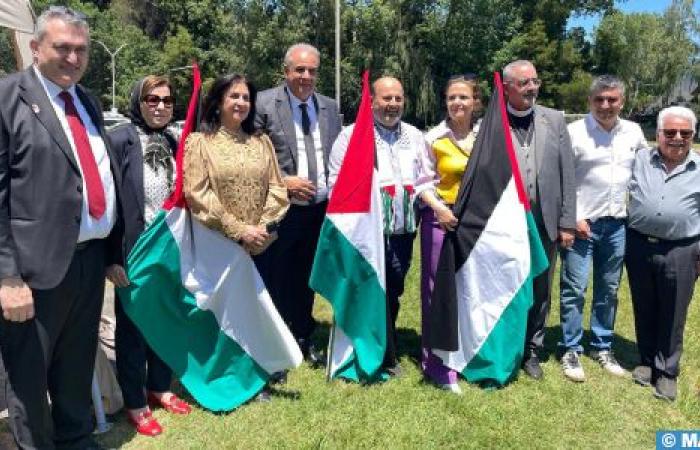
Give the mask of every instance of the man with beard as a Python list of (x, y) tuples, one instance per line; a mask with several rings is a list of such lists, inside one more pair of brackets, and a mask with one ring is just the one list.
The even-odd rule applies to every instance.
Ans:
[(560, 303), (563, 338), (559, 345), (563, 352), (561, 361), (564, 375), (571, 380), (581, 382), (586, 379), (579, 357), (582, 352), (584, 294), (588, 285), (589, 269), (592, 260), (594, 278), (591, 311), (591, 356), (609, 373), (619, 376), (626, 374), (613, 355), (612, 348), (613, 331), (617, 305), (617, 292), (621, 276), (625, 244), (626, 195), (636, 150), (648, 147), (639, 124), (619, 118), (624, 102), (624, 83), (614, 76), (604, 75), (593, 80), (588, 97), (590, 112), (586, 117), (569, 125), (568, 129), (572, 140), (576, 178), (577, 200), (576, 238), (572, 247), (561, 251), (562, 262), (560, 276)]
[(660, 111), (657, 122), (658, 148), (640, 150), (636, 155), (629, 192), (627, 247), (625, 257), (635, 318), (635, 328), (641, 364), (633, 370), (633, 379), (642, 386), (654, 385), (654, 396), (673, 402), (677, 394), (676, 380), (679, 374), (685, 323), (689, 306), (700, 267), (699, 257), (700, 223), (700, 157), (691, 147), (697, 123), (696, 115), (688, 108), (673, 106)]
[(542, 349), (545, 325), (551, 302), (551, 283), (555, 266), (557, 241), (563, 249), (573, 245), (576, 222), (576, 198), (573, 153), (563, 114), (557, 111), (535, 104), (541, 82), (531, 61), (519, 60), (506, 65), (503, 70), (504, 88), (511, 131), (523, 183), (530, 201), (533, 215), (550, 265), (547, 271), (533, 280), (534, 302), (529, 313), (525, 344), (525, 353), (522, 366), (525, 372), (534, 379), (541, 379), (543, 374), (536, 351)]
[[(414, 188), (419, 171), (420, 157), (425, 145), (422, 133), (417, 129), (401, 120), (404, 107), (404, 91), (400, 81), (392, 77), (381, 77), (374, 82), (372, 88), (372, 106), (375, 128), (376, 160), (382, 199), (384, 223), (384, 241), (386, 272), (387, 345), (383, 366), (391, 376), (400, 376), (401, 370), (397, 355), (397, 346), (396, 321), (399, 310), (399, 297), (403, 294), (405, 278), (411, 262), (413, 243), (416, 232), (414, 204), (417, 193)], [(341, 132), (333, 146), (329, 163), (329, 184), (332, 189), (343, 161), (354, 126), (349, 126)]]

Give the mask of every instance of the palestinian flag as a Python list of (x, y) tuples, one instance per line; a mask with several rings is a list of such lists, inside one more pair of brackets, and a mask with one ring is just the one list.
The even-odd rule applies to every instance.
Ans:
[(276, 310), (250, 256), (236, 243), (192, 219), (186, 205), (182, 188), (182, 166), (184, 143), (195, 122), (200, 81), (198, 70), (195, 65), (195, 88), (177, 154), (177, 171), (175, 191), (154, 221), (141, 236), (128, 256), (127, 269), (130, 286), (118, 292), (125, 311), (139, 329), (150, 346), (178, 377), (183, 385), (202, 406), (213, 411), (227, 411), (235, 408), (253, 397), (264, 387), (272, 373), (297, 366), (302, 362), (302, 355), (294, 339)]
[(431, 315), (431, 332), (427, 341), (446, 366), (458, 371), (469, 381), (502, 386), (516, 375), (522, 359), (528, 312), (533, 302), (532, 279), (547, 269), (548, 263), (530, 209), (528, 198), (521, 179), (508, 121), (500, 76), (496, 73), (494, 90), (464, 175), (454, 210), (459, 221), (456, 231), (446, 235), (438, 265)]
[(386, 309), (383, 222), (381, 210), (382, 206), (375, 162), (374, 128), (368, 82), (368, 72), (363, 75), (362, 99), (344, 159), (331, 195), (320, 236), (310, 279), (310, 287), (328, 300), (333, 307), (334, 321), (329, 348), (329, 371), (331, 377), (340, 377), (356, 381), (370, 382), (381, 378), (381, 366), (386, 348)]

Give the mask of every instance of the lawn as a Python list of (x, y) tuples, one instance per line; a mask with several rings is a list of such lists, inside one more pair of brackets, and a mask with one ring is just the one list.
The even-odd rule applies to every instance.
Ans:
[[(654, 448), (655, 431), (661, 429), (700, 429), (700, 303), (695, 298), (688, 318), (682, 373), (679, 382), (679, 399), (673, 404), (654, 399), (650, 389), (637, 386), (629, 379), (620, 379), (607, 375), (588, 357), (582, 358), (588, 381), (578, 385), (563, 378), (557, 359), (552, 355), (544, 365), (545, 379), (538, 383), (522, 376), (504, 389), (486, 391), (462, 381), (463, 396), (459, 397), (439, 390), (423, 381), (418, 365), (420, 331), (418, 263), (416, 259), (409, 275), (399, 320), (401, 363), (404, 369), (404, 377), (368, 387), (337, 381), (326, 383), (323, 370), (304, 365), (290, 374), (289, 382), (276, 391), (272, 402), (248, 404), (229, 414), (214, 414), (198, 408), (189, 417), (177, 417), (158, 410), (155, 415), (166, 430), (157, 439), (136, 436), (121, 415), (112, 419), (117, 423), (113, 430), (99, 438), (105, 446), (129, 449), (147, 449), (362, 448), (555, 448), (620, 449)], [(629, 288), (624, 275), (616, 331), (615, 350), (623, 365), (630, 370), (637, 362)], [(551, 355), (560, 336), (558, 308), (558, 283), (554, 285), (554, 302), (545, 346)], [(319, 298), (314, 314), (322, 323), (316, 337), (318, 345), (326, 342), (330, 315), (328, 304)]]

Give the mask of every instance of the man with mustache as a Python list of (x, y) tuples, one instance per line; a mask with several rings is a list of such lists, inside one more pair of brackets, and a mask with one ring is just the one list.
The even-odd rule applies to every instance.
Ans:
[(563, 338), (559, 345), (563, 352), (561, 361), (564, 374), (569, 380), (581, 382), (586, 378), (579, 357), (582, 352), (584, 294), (588, 285), (589, 268), (592, 261), (594, 279), (591, 309), (591, 355), (605, 370), (614, 375), (623, 377), (626, 373), (616, 360), (611, 348), (617, 304), (617, 293), (621, 276), (625, 242), (626, 194), (636, 150), (648, 147), (639, 124), (619, 118), (624, 102), (625, 87), (621, 80), (611, 75), (602, 75), (593, 80), (588, 98), (590, 113), (584, 118), (569, 125), (568, 129), (572, 141), (576, 177), (577, 205), (576, 239), (572, 247), (561, 251), (560, 294), (561, 321)]
[(531, 204), (533, 216), (538, 227), (539, 235), (550, 264), (547, 271), (533, 280), (534, 302), (529, 313), (525, 344), (525, 352), (522, 367), (527, 374), (538, 381), (543, 375), (536, 351), (542, 349), (545, 325), (551, 302), (551, 283), (555, 267), (557, 242), (563, 248), (570, 248), (574, 241), (576, 222), (576, 191), (572, 148), (563, 113), (535, 104), (541, 82), (531, 61), (519, 60), (508, 64), (503, 68), (504, 90), (507, 101), (507, 108), (513, 142), (523, 183)]
[[(419, 173), (420, 157), (425, 145), (422, 133), (417, 129), (401, 120), (404, 108), (404, 92), (401, 82), (395, 78), (386, 76), (378, 79), (372, 85), (372, 106), (375, 128), (376, 161), (382, 198), (384, 223), (384, 240), (386, 276), (387, 336), (387, 346), (383, 366), (390, 376), (401, 376), (401, 370), (397, 354), (397, 338), (395, 325), (399, 310), (399, 297), (403, 294), (405, 278), (411, 262), (413, 243), (416, 233), (416, 225), (414, 204), (417, 193), (414, 188)], [(353, 126), (349, 126), (340, 133), (332, 149), (329, 165), (330, 169), (329, 184), (332, 189), (346, 153)]]
[(677, 395), (677, 378), (679, 374), (684, 330), (688, 309), (700, 268), (700, 207), (700, 157), (691, 147), (698, 119), (691, 109), (673, 106), (660, 111), (657, 121), (658, 148), (639, 150), (636, 155), (629, 191), (627, 248), (625, 258), (634, 311), (637, 342), (641, 363), (632, 373), (634, 381), (645, 386), (654, 385), (654, 396), (673, 402)]

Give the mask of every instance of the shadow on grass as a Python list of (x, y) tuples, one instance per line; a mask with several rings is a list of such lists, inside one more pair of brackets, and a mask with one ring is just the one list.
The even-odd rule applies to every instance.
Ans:
[[(632, 370), (639, 362), (639, 357), (636, 342), (631, 341), (616, 333), (613, 333), (613, 351), (616, 358), (622, 367), (628, 370)], [(562, 356), (562, 350), (558, 347), (558, 343), (562, 338), (561, 326), (547, 326), (544, 343), (544, 350), (539, 353), (541, 360), (546, 361), (551, 357), (558, 359)], [(588, 355), (591, 349), (589, 344), (593, 337), (592, 332), (586, 328), (581, 342), (584, 347), (584, 353)]]

